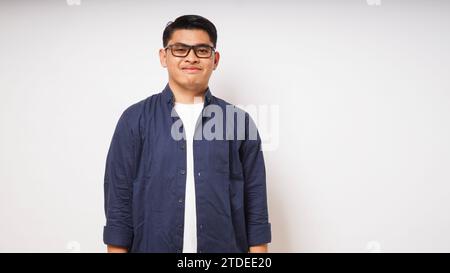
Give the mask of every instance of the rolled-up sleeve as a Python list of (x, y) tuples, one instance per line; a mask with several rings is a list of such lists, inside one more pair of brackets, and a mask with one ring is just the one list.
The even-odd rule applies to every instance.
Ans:
[(104, 181), (104, 204), (105, 208), (106, 224), (103, 231), (103, 240), (105, 244), (129, 248), (132, 244), (133, 238), (132, 205), (132, 187), (136, 174), (138, 159), (138, 153), (139, 145), (138, 132), (130, 124), (130, 120), (134, 117), (126, 110), (121, 116), (115, 129), (109, 149), (106, 162)]
[[(266, 180), (265, 165), (263, 155), (261, 148), (261, 140), (259, 134), (256, 129), (256, 126), (248, 114), (246, 117), (246, 124), (249, 126), (246, 129), (246, 137), (241, 146), (240, 153), (244, 176), (244, 198), (248, 245), (252, 246), (271, 242), (271, 225), (268, 218), (267, 193), (266, 186)], [(252, 129), (255, 132), (252, 138)]]

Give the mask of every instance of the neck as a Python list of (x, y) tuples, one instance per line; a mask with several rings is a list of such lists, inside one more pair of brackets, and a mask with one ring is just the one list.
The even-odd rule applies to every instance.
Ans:
[(183, 87), (180, 86), (172, 81), (169, 80), (169, 84), (170, 88), (172, 91), (175, 98), (175, 102), (186, 104), (190, 104), (195, 103), (202, 102), (204, 101), (204, 97), (207, 86), (198, 88), (198, 87), (193, 88), (191, 89)]

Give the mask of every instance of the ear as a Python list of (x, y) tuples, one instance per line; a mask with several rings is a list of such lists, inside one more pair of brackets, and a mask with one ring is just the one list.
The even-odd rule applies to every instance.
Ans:
[(214, 65), (213, 69), (214, 71), (217, 67), (219, 63), (220, 58), (220, 54), (219, 52), (215, 52), (214, 55)]
[(159, 52), (160, 62), (162, 67), (166, 68), (167, 66), (167, 62), (166, 57), (167, 59), (166, 50), (162, 49), (160, 49)]

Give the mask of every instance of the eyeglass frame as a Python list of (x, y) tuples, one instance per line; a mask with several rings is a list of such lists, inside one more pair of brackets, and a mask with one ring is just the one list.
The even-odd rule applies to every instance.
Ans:
[[(187, 44), (179, 43), (174, 43), (176, 44), (169, 45), (164, 48), (164, 50), (170, 49), (172, 55), (176, 57), (179, 57), (183, 58), (187, 57), (192, 49), (194, 49), (194, 53), (198, 58), (207, 59), (211, 58), (215, 52), (216, 48), (207, 44), (188, 45)], [(185, 56), (178, 56), (173, 53), (172, 47), (177, 45), (180, 46), (180, 45), (182, 46), (189, 47), (189, 49), (186, 54)], [(197, 55), (196, 48), (198, 48), (199, 47), (207, 47), (211, 49), (211, 55), (207, 57), (200, 57)]]

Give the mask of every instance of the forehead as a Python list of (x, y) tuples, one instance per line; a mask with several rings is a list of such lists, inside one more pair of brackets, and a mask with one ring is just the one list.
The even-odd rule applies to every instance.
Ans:
[(173, 32), (171, 37), (169, 41), (169, 44), (180, 43), (191, 45), (202, 44), (208, 44), (212, 46), (212, 42), (211, 42), (208, 34), (206, 31), (197, 29), (180, 29)]

